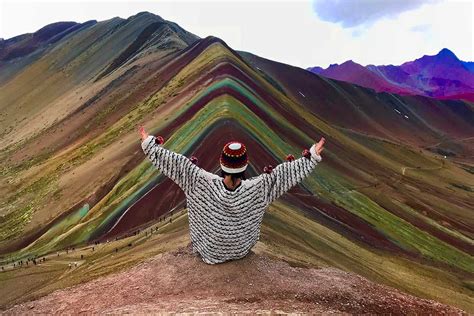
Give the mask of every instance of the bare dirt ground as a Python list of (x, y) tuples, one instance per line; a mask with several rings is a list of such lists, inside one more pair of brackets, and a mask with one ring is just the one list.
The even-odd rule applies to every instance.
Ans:
[(194, 313), (201, 312), (272, 313), (342, 313), (443, 314), (463, 314), (462, 310), (433, 301), (410, 296), (392, 288), (374, 283), (360, 276), (333, 268), (313, 269), (294, 267), (283, 261), (273, 259), (265, 255), (252, 252), (243, 259), (216, 265), (206, 265), (197, 255), (193, 255), (189, 246), (175, 251), (158, 255), (125, 271), (99, 278), (90, 282), (59, 290), (37, 300), (17, 305), (2, 313), (6, 314), (97, 313), (115, 314), (128, 313)]

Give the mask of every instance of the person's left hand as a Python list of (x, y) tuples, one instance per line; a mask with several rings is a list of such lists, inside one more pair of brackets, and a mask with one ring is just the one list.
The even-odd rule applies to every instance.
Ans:
[(143, 142), (148, 136), (149, 136), (147, 132), (145, 130), (143, 126), (141, 126), (143, 125), (139, 126), (139, 133), (141, 134), (141, 138)]

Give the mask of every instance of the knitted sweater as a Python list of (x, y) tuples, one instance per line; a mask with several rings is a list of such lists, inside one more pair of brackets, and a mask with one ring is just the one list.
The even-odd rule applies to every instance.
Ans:
[(143, 150), (154, 166), (160, 169), (162, 173), (173, 180), (185, 193), (188, 211), (191, 243), (194, 252), (199, 252), (203, 261), (209, 264), (219, 263), (244, 257), (257, 242), (260, 234), (260, 227), (264, 213), (269, 204), (282, 195), (310, 174), (322, 158), (316, 153), (315, 144), (310, 148), (311, 158), (301, 157), (290, 162), (286, 161), (273, 168), (272, 173), (266, 173), (241, 181), (237, 188), (232, 190), (226, 187), (222, 177), (206, 171), (193, 163), (185, 156), (166, 149), (155, 142), (155, 137), (150, 135), (141, 144)]

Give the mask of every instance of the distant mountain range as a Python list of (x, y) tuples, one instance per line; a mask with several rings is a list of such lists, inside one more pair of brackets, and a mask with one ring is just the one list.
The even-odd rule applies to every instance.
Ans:
[(388, 65), (377, 66), (373, 65), (362, 66), (350, 60), (340, 65), (336, 64), (332, 64), (326, 69), (319, 67), (312, 67), (306, 69), (312, 72), (330, 78), (356, 84), (373, 89), (378, 92), (388, 92), (406, 95), (422, 95), (442, 99), (462, 99), (474, 101), (474, 62), (469, 62), (461, 61), (453, 52), (448, 49), (444, 48), (437, 55), (431, 56), (426, 55), (418, 59), (404, 63), (400, 66)]

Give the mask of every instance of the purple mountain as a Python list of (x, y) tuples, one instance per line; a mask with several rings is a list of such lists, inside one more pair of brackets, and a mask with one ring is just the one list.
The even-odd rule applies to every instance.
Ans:
[(454, 53), (448, 49), (444, 48), (437, 55), (431, 56), (426, 55), (416, 60), (404, 63), (400, 66), (388, 65), (377, 66), (373, 65), (369, 65), (365, 67), (352, 61), (348, 61), (340, 65), (334, 64), (325, 69), (317, 67), (306, 69), (320, 75), (335, 79), (354, 83), (362, 86), (371, 88), (379, 92), (388, 92), (402, 94), (416, 94), (428, 96), (441, 99), (456, 99), (460, 98), (474, 101), (474, 62), (464, 62), (458, 59)]

